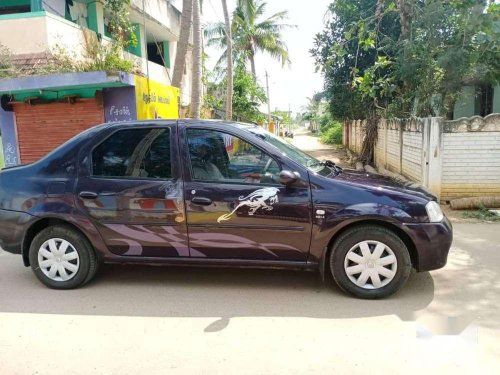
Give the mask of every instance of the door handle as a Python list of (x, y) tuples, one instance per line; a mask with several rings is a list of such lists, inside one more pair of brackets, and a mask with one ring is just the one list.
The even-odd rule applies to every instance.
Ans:
[(94, 192), (88, 191), (83, 191), (79, 193), (79, 196), (84, 199), (96, 199), (98, 196), (98, 194)]
[(212, 204), (212, 200), (208, 198), (202, 197), (193, 197), (191, 200), (192, 203), (198, 205), (202, 205), (207, 206), (211, 204)]

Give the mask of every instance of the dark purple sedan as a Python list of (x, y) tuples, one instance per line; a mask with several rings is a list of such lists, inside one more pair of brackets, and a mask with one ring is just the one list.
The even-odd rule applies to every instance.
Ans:
[(332, 276), (343, 290), (363, 298), (381, 298), (396, 292), (407, 281), (412, 267), (421, 272), (444, 267), (452, 240), (452, 228), (433, 196), (415, 187), (402, 185), (381, 176), (342, 169), (331, 162), (321, 162), (256, 126), (222, 122), (191, 120), (150, 121), (105, 124), (83, 132), (35, 163), (2, 170), (0, 174), (0, 245), (4, 250), (21, 255), (25, 266), (31, 266), (36, 276), (49, 287), (63, 289), (80, 287), (93, 279), (100, 263), (135, 263), (301, 269), (320, 272), (323, 278)]

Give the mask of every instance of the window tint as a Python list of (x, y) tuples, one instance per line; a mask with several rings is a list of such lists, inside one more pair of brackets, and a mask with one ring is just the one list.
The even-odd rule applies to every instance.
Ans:
[(170, 141), (170, 134), (169, 129), (137, 129), (121, 130), (115, 133), (94, 149), (92, 156), (93, 175), (110, 177), (151, 178), (167, 179), (172, 177), (171, 168)]
[(219, 131), (199, 129), (187, 129), (187, 135), (191, 166), (191, 175), (194, 180), (201, 180), (223, 182), (257, 183), (278, 183), (280, 168), (275, 160), (267, 154), (251, 144), (237, 137)]

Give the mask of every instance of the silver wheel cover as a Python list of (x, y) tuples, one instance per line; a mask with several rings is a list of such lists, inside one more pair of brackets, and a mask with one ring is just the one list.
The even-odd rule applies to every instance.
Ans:
[(349, 280), (357, 286), (366, 289), (378, 289), (383, 287), (390, 283), (395, 277), (397, 269), (397, 259), (393, 251), (386, 245), (380, 241), (365, 240), (354, 245), (347, 253), (344, 262), (344, 268)]
[(40, 247), (38, 251), (38, 264), (41, 271), (50, 279), (54, 281), (67, 281), (73, 278), (76, 274), (79, 268), (80, 262), (78, 253), (72, 244), (66, 240), (58, 238), (53, 238), (44, 242)]

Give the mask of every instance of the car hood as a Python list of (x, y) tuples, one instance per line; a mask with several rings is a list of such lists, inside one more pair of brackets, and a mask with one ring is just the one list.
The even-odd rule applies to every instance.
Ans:
[(330, 177), (338, 181), (344, 181), (348, 183), (365, 187), (371, 187), (379, 189), (385, 189), (391, 191), (407, 194), (416, 195), (429, 200), (437, 200), (436, 196), (431, 193), (422, 186), (412, 182), (398, 180), (394, 178), (362, 171), (348, 169), (344, 169), (343, 172), (336, 176), (332, 174)]

